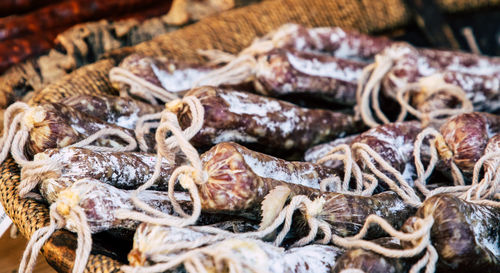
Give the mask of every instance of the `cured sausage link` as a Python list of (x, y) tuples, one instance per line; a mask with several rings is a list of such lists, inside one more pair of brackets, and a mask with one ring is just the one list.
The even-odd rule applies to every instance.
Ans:
[(259, 153), (251, 151), (235, 143), (220, 143), (202, 155), (203, 168), (208, 177), (207, 182), (199, 185), (201, 201), (203, 210), (217, 212), (224, 211), (233, 213), (238, 211), (253, 210), (260, 207), (265, 196), (272, 190), (278, 186), (283, 185), (290, 189), (291, 193), (295, 195), (304, 194), (310, 196), (317, 195), (321, 180), (335, 174), (330, 169), (316, 164), (304, 162), (290, 162)]
[(151, 105), (141, 101), (129, 98), (102, 95), (98, 96), (86, 95), (77, 95), (62, 100), (60, 103), (71, 107), (81, 112), (115, 125), (130, 129), (134, 129), (137, 121), (142, 115), (158, 113), (162, 111), (164, 107), (157, 105)]
[[(190, 91), (185, 95), (197, 97), (205, 109), (203, 128), (191, 139), (191, 143), (196, 146), (206, 146), (225, 141), (236, 141), (244, 143), (258, 143), (272, 149), (291, 150), (291, 149), (304, 150), (313, 145), (326, 140), (356, 132), (362, 129), (363, 125), (352, 116), (342, 113), (325, 110), (303, 108), (286, 102), (249, 93), (212, 87), (201, 87)], [(189, 110), (180, 110), (179, 119), (181, 126), (186, 127), (191, 123), (191, 116)]]
[(254, 82), (257, 91), (262, 94), (273, 96), (280, 96), (292, 93), (305, 95), (308, 94), (326, 99), (333, 102), (348, 105), (354, 105), (356, 102), (356, 93), (358, 80), (361, 75), (366, 63), (353, 60), (342, 59), (325, 55), (321, 55), (303, 52), (288, 51), (282, 50), (274, 50), (258, 58), (257, 63), (257, 69)]
[[(26, 180), (36, 180), (40, 185), (40, 190), (45, 197), (50, 202), (55, 202), (57, 196), (60, 191), (68, 187), (74, 182), (85, 178), (94, 179), (121, 189), (136, 189), (150, 179), (153, 173), (157, 159), (156, 155), (146, 153), (134, 152), (122, 152), (94, 151), (82, 148), (68, 147), (57, 149), (49, 149), (43, 152), (35, 155), (34, 159), (35, 167), (37, 162), (51, 162), (44, 164), (53, 166), (48, 170), (46, 170), (42, 173), (36, 172), (37, 168), (23, 167), (21, 171), (22, 181), (20, 187), (20, 196), (30, 189), (24, 190)], [(159, 178), (156, 183), (151, 189), (160, 190), (167, 190), (168, 180), (177, 165), (163, 160)]]
[[(252, 270), (272, 272), (312, 272), (330, 272), (343, 250), (333, 246), (319, 245), (312, 245), (284, 250), (261, 241), (242, 238), (238, 238), (238, 234), (227, 234), (225, 238), (221, 236), (218, 240), (210, 241), (209, 237), (216, 237), (190, 228), (179, 228), (141, 224), (134, 235), (134, 247), (129, 254), (130, 269), (149, 269), (149, 264), (158, 269), (163, 262), (161, 258), (176, 255), (182, 255), (188, 251), (196, 252), (200, 251), (204, 254), (198, 264), (203, 265), (203, 269), (208, 271), (217, 270), (215, 259), (224, 253), (231, 257), (231, 264), (241, 264), (242, 268)], [(176, 271), (183, 268), (176, 265), (172, 268), (161, 267), (161, 270), (148, 272)], [(166, 246), (185, 245), (188, 249), (181, 249), (177, 251), (171, 247), (169, 251), (165, 251)], [(197, 249), (189, 250), (193, 243), (206, 241)], [(189, 258), (184, 265), (189, 267)], [(198, 255), (185, 255), (191, 257), (195, 257)]]
[[(415, 216), (408, 219), (403, 227), (403, 231), (408, 232), (413, 231), (413, 224), (417, 218), (424, 218), (430, 216), (434, 217), (434, 223), (431, 229), (431, 241), (439, 256), (437, 268), (439, 272), (468, 272), (480, 270), (482, 272), (498, 272), (500, 269), (500, 251), (498, 243), (500, 239), (500, 209), (496, 207), (471, 203), (450, 195), (442, 194), (428, 198), (418, 210)], [(411, 246), (411, 243), (405, 243), (404, 247)]]

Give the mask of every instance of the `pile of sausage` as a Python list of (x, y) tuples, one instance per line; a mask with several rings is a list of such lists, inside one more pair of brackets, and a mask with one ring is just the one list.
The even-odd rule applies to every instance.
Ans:
[[(5, 111), (1, 159), (10, 154), (22, 168), (19, 192), (23, 198), (41, 198), (50, 205), (51, 226), (33, 236), (32, 240), (41, 240), (58, 228), (67, 228), (80, 238), (73, 272), (83, 272), (93, 234), (107, 232), (113, 240), (128, 240), (133, 234), (133, 246), (122, 269), (129, 272), (403, 272), (500, 272), (500, 191), (498, 187), (500, 158), (500, 117), (494, 113), (500, 104), (500, 59), (457, 52), (422, 49), (381, 37), (373, 37), (335, 27), (309, 29), (298, 25), (286, 25), (261, 38), (237, 55), (205, 50), (206, 64), (184, 63), (160, 57), (155, 58), (131, 55), (109, 73), (121, 97), (83, 95), (32, 107), (17, 102)], [(23, 260), (20, 271), (30, 271), (32, 261)], [(31, 244), (26, 252), (35, 255), (39, 249)]]

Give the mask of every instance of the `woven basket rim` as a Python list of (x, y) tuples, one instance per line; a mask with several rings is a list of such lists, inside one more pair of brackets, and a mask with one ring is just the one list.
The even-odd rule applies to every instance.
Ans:
[[(208, 22), (212, 23), (220, 17), (220, 24), (235, 23), (229, 15), (234, 14), (242, 14), (242, 9), (252, 11), (262, 7), (269, 8), (265, 12), (288, 13), (286, 17), (272, 18), (271, 24), (286, 23), (291, 19), (313, 26), (323, 26), (327, 24), (333, 25), (329, 9), (321, 14), (308, 15), (309, 6), (302, 4), (300, 0), (277, 0), (258, 3), (206, 19), (177, 31), (163, 35), (159, 39), (155, 39), (157, 49), (150, 51), (154, 53), (169, 51), (161, 47), (165, 44), (157, 42), (165, 38), (164, 43), (179, 39), (183, 34), (193, 32), (193, 29), (209, 30), (213, 32), (209, 35), (217, 35), (216, 27), (204, 25)], [(22, 235), (29, 239), (35, 230), (48, 224), (48, 205), (28, 199), (21, 199), (17, 193), (17, 187), (19, 183), (19, 168), (12, 158), (8, 158), (1, 166), (0, 191), (0, 200), (8, 215), (18, 227)], [(109, 68), (115, 64), (113, 56), (119, 56), (121, 51), (129, 53), (137, 49), (143, 52), (147, 52), (146, 47), (150, 45), (146, 42), (130, 48), (125, 48), (108, 55), (105, 59), (78, 69), (55, 83), (50, 85), (37, 94), (43, 98), (48, 98), (53, 95), (55, 100), (65, 95), (69, 88), (69, 82), (81, 76), (86, 71), (96, 69), (101, 74), (93, 76), (98, 80), (105, 81), (102, 85), (112, 88), (105, 75)], [(62, 230), (55, 233), (43, 248), (43, 254), (51, 266), (60, 272), (67, 272), (71, 270), (75, 254), (76, 236), (68, 231)], [(233, 39), (218, 38), (214, 43), (213, 47), (223, 49), (226, 44), (233, 43), (233, 49), (240, 49), (257, 35), (264, 33), (273, 27), (269, 26), (257, 26), (255, 22), (245, 22), (252, 31), (249, 31), (248, 37), (244, 37), (245, 43), (237, 40), (240, 35)], [(121, 263), (101, 254), (91, 255), (87, 267), (87, 272), (119, 272)], [(401, 16), (387, 24), (390, 28), (408, 23), (408, 12), (404, 11), (397, 16)], [(349, 0), (319, 0), (314, 5), (324, 5), (333, 9), (333, 2), (340, 2)], [(441, 0), (444, 6), (454, 12), (457, 8), (452, 4), (462, 0)], [(479, 4), (483, 6), (500, 4), (500, 0), (481, 0)], [(363, 31), (370, 30), (366, 24), (359, 24)], [(383, 0), (400, 4), (404, 0)], [(237, 20), (249, 20), (249, 16)], [(33, 103), (37, 104), (44, 100), (40, 100)], [(96, 90), (102, 86), (96, 85)], [(297, 5), (292, 7), (290, 3)], [(375, 26), (372, 30), (377, 30)]]

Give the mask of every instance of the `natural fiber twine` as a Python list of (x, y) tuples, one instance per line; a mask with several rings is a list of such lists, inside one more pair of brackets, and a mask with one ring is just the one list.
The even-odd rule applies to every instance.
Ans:
[[(20, 171), (13, 159), (9, 158), (2, 165), (0, 169), (0, 200), (6, 212), (19, 229), (19, 230), (24, 237), (29, 238), (34, 231), (39, 228), (48, 225), (49, 221), (49, 213), (48, 206), (30, 199), (21, 199), (17, 193), (17, 188), (20, 182), (19, 175)], [(76, 242), (76, 238), (74, 234), (64, 230), (60, 230), (55, 233), (45, 245), (42, 251), (48, 262), (52, 266), (59, 272), (70, 272), (75, 258)], [(87, 272), (100, 272), (104, 273), (111, 272), (120, 272), (119, 268), (120, 263), (104, 255), (91, 255), (87, 267)]]
[[(206, 19), (177, 31), (166, 34), (131, 48), (120, 49), (108, 55), (105, 59), (79, 69), (38, 91), (33, 97), (31, 103), (35, 104), (50, 101), (56, 101), (64, 97), (75, 94), (92, 94), (117, 93), (111, 86), (108, 77), (109, 70), (128, 54), (136, 52), (146, 55), (164, 55), (174, 58), (186, 60), (199, 60), (196, 49), (218, 49), (235, 53), (249, 44), (256, 37), (264, 34), (285, 23), (292, 22), (311, 27), (335, 25), (359, 30), (363, 32), (373, 32), (402, 26), (410, 20), (410, 16), (402, 0), (357, 0), (319, 0), (315, 1), (293, 0), (270, 0), (246, 7), (237, 9)], [(48, 210), (46, 205), (30, 200), (19, 198), (16, 188), (19, 183), (19, 170), (10, 158), (1, 166), (0, 201), (23, 235), (29, 239), (33, 231), (48, 224)], [(66, 231), (60, 231), (53, 235), (43, 249), (44, 255), (52, 266), (61, 272), (69, 272), (74, 258), (75, 236)], [(500, 3), (500, 0), (467, 1), (463, 0), (440, 0), (441, 5), (450, 12), (462, 11), (474, 7), (483, 7)], [(103, 255), (92, 255), (87, 266), (87, 272), (119, 272), (119, 263)], [(30, 80), (25, 79), (20, 82), (15, 80), (2, 82), (1, 85), (16, 84), (19, 89)]]
[[(75, 71), (67, 78), (44, 88), (34, 96), (32, 103), (57, 100), (61, 97), (60, 93), (61, 89), (68, 91), (68, 95), (83, 92), (97, 94), (108, 93), (111, 89), (107, 74), (114, 60), (116, 63), (129, 54), (135, 52), (148, 56), (162, 55), (178, 59), (193, 61), (201, 60), (196, 49), (218, 49), (233, 53), (236, 53), (249, 44), (255, 37), (260, 36), (288, 22), (293, 22), (312, 27), (337, 25), (343, 27), (356, 29), (366, 32), (377, 31), (402, 25), (410, 18), (401, 0), (372, 1), (368, 0), (359, 1), (339, 0), (334, 1), (322, 0), (316, 1), (286, 0), (269, 0), (260, 3), (237, 9), (204, 19), (199, 22), (170, 33), (161, 35), (150, 41), (142, 43), (132, 48), (123, 48), (106, 55), (107, 60), (81, 68), (92, 72), (93, 78), (82, 78), (82, 82), (86, 83), (91, 80), (95, 82), (92, 86), (83, 86), (66, 80), (77, 76), (86, 77), (79, 71)], [(102, 88), (92, 88), (98, 86)]]
[[(140, 22), (134, 18), (116, 21), (103, 20), (75, 25), (57, 36), (58, 46), (47, 53), (36, 58), (30, 59), (11, 68), (0, 78), (0, 108), (6, 107), (13, 99), (18, 98), (29, 91), (36, 91), (59, 79), (80, 67), (94, 62), (107, 52), (126, 46), (131, 46), (151, 39), (156, 36), (170, 32), (180, 28), (180, 26), (173, 26), (168, 24), (163, 16), (148, 19)], [(236, 7), (246, 6), (260, 0), (233, 0)]]

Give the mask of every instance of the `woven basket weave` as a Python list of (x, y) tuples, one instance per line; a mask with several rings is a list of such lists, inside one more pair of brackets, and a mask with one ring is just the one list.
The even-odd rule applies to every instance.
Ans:
[[(325, 26), (339, 26), (356, 29), (365, 32), (374, 32), (402, 26), (411, 21), (410, 14), (401, 0), (357, 0), (318, 0), (314, 1), (294, 0), (270, 0), (246, 7), (237, 9), (206, 19), (177, 31), (162, 35), (152, 40), (133, 47), (121, 49), (108, 54), (105, 59), (77, 70), (36, 93), (30, 103), (35, 104), (57, 100), (75, 94), (116, 94), (108, 79), (108, 71), (129, 53), (136, 52), (146, 55), (163, 55), (178, 59), (194, 61), (200, 58), (196, 53), (196, 49), (218, 49), (235, 53), (249, 44), (256, 36), (260, 36), (285, 23), (294, 22), (310, 27)], [(16, 189), (19, 182), (19, 169), (10, 158), (2, 165), (0, 183), (0, 200), (6, 211), (23, 235), (29, 239), (34, 231), (48, 224), (48, 209), (46, 205), (30, 200), (20, 199)], [(76, 244), (74, 235), (66, 231), (57, 231), (43, 248), (43, 253), (50, 264), (60, 272), (69, 272), (72, 266)], [(453, 12), (474, 8), (500, 4), (500, 0), (479, 0), (475, 1), (457, 0), (439, 0), (442, 9)], [(120, 263), (104, 255), (91, 255), (87, 268), (87, 272), (119, 272)]]
[[(134, 18), (116, 21), (100, 20), (100, 21), (78, 24), (59, 34), (56, 39), (58, 43), (56, 47), (43, 55), (29, 59), (12, 67), (0, 77), (0, 108), (4, 108), (13, 100), (21, 97), (30, 91), (38, 90), (80, 67), (94, 62), (106, 52), (126, 46), (132, 46), (151, 39), (156, 36), (181, 28), (177, 26), (167, 24), (163, 16), (159, 16), (140, 22)], [(246, 6), (259, 0), (233, 0), (236, 7)]]

